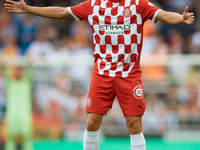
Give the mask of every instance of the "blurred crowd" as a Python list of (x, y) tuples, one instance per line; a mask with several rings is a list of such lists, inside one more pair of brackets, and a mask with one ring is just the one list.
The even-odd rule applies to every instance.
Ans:
[[(68, 137), (75, 134), (69, 134), (73, 131), (84, 130), (85, 119), (86, 115), (84, 112), (87, 92), (89, 84), (92, 67), (91, 65), (64, 65), (65, 59), (76, 58), (87, 58), (92, 57), (93, 52), (92, 35), (89, 25), (85, 21), (77, 22), (73, 19), (63, 19), (59, 20), (42, 18), (27, 14), (21, 14), (19, 15), (7, 13), (3, 6), (4, 1), (0, 1), (0, 52), (1, 58), (8, 58), (18, 56), (26, 56), (31, 63), (33, 71), (33, 113), (46, 115), (52, 117), (61, 121), (63, 125), (63, 136)], [(147, 108), (144, 118), (144, 132), (151, 135), (160, 135), (169, 129), (192, 128), (200, 122), (200, 101), (199, 66), (181, 66), (177, 65), (171, 66), (166, 65), (168, 61), (167, 57), (169, 54), (178, 56), (188, 54), (200, 54), (200, 0), (151, 0), (155, 5), (167, 11), (174, 11), (182, 14), (186, 5), (189, 6), (189, 11), (195, 13), (195, 20), (194, 24), (189, 26), (184, 24), (176, 26), (160, 23), (154, 24), (147, 20), (144, 29), (144, 40), (142, 58), (142, 64), (143, 76)], [(25, 0), (28, 4), (38, 6), (61, 6), (65, 7), (78, 4), (83, 0), (66, 1), (62, 0)], [(121, 116), (121, 111), (116, 101), (111, 112), (111, 117), (104, 122), (116, 132), (115, 127), (120, 126), (125, 123)], [(0, 120), (3, 120), (4, 113), (6, 109), (6, 94), (5, 83), (3, 73), (0, 74)], [(150, 90), (157, 86), (161, 86), (156, 90)], [(153, 63), (151, 58), (155, 56), (153, 60), (156, 64)], [(158, 91), (163, 88), (163, 91)]]

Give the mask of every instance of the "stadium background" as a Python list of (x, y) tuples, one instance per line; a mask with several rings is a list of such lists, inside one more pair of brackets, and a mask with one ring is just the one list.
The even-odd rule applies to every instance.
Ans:
[[(34, 146), (35, 150), (76, 149), (81, 149), (82, 145), (81, 141), (85, 126), (86, 116), (84, 112), (85, 106), (86, 95), (93, 63), (92, 52), (93, 52), (92, 37), (90, 28), (86, 22), (77, 22), (73, 19), (63, 20), (46, 19), (26, 14), (17, 15), (8, 13), (4, 10), (3, 5), (4, 1), (0, 1), (0, 44), (1, 60), (9, 60), (8, 63), (19, 63), (25, 65), (27, 64), (24, 58), (28, 58), (31, 62), (34, 70), (33, 77), (33, 97), (32, 101), (33, 109), (33, 130)], [(194, 24), (189, 26), (185, 25), (174, 26), (161, 23), (155, 24), (147, 22), (144, 29), (145, 31), (142, 58), (142, 64), (144, 88), (147, 106), (146, 113), (143, 119), (144, 134), (147, 138), (147, 146), (148, 150), (166, 150), (170, 149), (191, 150), (198, 150), (200, 146), (200, 54), (200, 0), (150, 0), (157, 6), (168, 11), (174, 11), (182, 13), (187, 4), (189, 7), (189, 11), (195, 13), (196, 20)], [(101, 129), (101, 133), (100, 150), (109, 149), (129, 149), (129, 141), (124, 118), (121, 117), (122, 114), (117, 102), (115, 101), (110, 118), (105, 117)], [(5, 132), (4, 115), (6, 108), (5, 81), (1, 72), (0, 79), (0, 149), (3, 149), (3, 145), (5, 141)], [(82, 0), (26, 0), (27, 4), (39, 6), (69, 6), (79, 4)]]

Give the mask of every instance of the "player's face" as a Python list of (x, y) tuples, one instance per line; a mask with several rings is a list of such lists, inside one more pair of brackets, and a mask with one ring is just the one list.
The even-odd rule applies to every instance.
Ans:
[(13, 66), (11, 70), (12, 76), (13, 78), (17, 80), (19, 80), (23, 77), (24, 73), (24, 71), (23, 67), (18, 66), (14, 66), (14, 68)]

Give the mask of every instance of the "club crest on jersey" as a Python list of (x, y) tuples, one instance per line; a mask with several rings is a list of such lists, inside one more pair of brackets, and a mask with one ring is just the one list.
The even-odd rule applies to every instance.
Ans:
[(135, 87), (132, 91), (133, 91), (133, 95), (138, 99), (142, 99), (143, 97), (143, 88), (139, 85)]
[(87, 98), (86, 107), (90, 107), (92, 104), (92, 100), (89, 98)]
[(129, 8), (125, 8), (123, 12), (123, 16), (126, 18), (130, 17), (131, 15), (131, 10)]

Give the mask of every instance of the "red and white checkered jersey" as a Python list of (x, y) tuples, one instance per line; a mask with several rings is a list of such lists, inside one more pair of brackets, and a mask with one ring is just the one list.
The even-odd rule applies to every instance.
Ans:
[(154, 23), (158, 13), (160, 10), (150, 2), (147, 0), (88, 0), (76, 6), (68, 7), (69, 13), (77, 20), (87, 20), (92, 28), (94, 41), (94, 53), (95, 63), (93, 72), (97, 73), (101, 75), (105, 75), (113, 77), (132, 77), (141, 78), (140, 58), (142, 45), (143, 33), (143, 25), (146, 20), (151, 19)]

